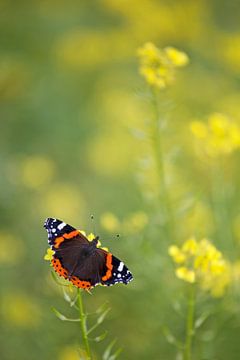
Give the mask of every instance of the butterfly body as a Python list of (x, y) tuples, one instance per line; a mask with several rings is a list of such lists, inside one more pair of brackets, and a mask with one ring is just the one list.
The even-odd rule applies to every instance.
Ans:
[(52, 261), (52, 266), (57, 273), (70, 281), (77, 287), (85, 289), (89, 289), (99, 284), (110, 286), (116, 283), (122, 283), (126, 284), (132, 280), (132, 275), (124, 263), (118, 259), (109, 252), (103, 249), (98, 247), (98, 237), (96, 237), (91, 241), (80, 231), (58, 219), (48, 218), (45, 222), (44, 226), (48, 233), (48, 241), (54, 253)]

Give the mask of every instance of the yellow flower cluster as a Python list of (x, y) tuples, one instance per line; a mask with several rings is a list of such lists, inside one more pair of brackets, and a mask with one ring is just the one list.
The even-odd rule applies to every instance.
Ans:
[(163, 49), (159, 49), (152, 43), (149, 42), (144, 45), (138, 49), (138, 55), (140, 59), (140, 73), (145, 79), (148, 84), (159, 89), (163, 89), (174, 81), (175, 69), (187, 65), (189, 61), (188, 57), (185, 53), (180, 51), (173, 47), (167, 47)]
[(191, 131), (195, 137), (198, 141), (200, 149), (206, 154), (211, 157), (215, 157), (221, 155), (226, 155), (232, 153), (240, 147), (240, 127), (236, 123), (231, 121), (228, 117), (222, 114), (218, 113), (214, 113), (209, 116), (207, 125), (200, 121), (193, 121), (190, 125)]
[(198, 283), (204, 291), (209, 291), (213, 297), (217, 297), (222, 296), (227, 286), (230, 282), (231, 275), (230, 274), (230, 267), (226, 260), (224, 259), (222, 254), (209, 240), (205, 239), (198, 241), (194, 237), (186, 240), (180, 249), (178, 246), (173, 245), (169, 247), (169, 254), (178, 266), (176, 270), (176, 275), (178, 278), (190, 283)]

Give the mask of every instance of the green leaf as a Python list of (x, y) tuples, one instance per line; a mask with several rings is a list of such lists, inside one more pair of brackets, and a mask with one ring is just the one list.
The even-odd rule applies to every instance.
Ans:
[(63, 289), (63, 295), (65, 300), (69, 303), (73, 302), (72, 301), (71, 297), (70, 296), (64, 288)]
[(106, 330), (104, 333), (98, 336), (93, 339), (94, 341), (99, 342), (105, 339), (106, 336), (108, 332)]
[(122, 348), (118, 348), (115, 353), (110, 356), (109, 359), (110, 360), (114, 360), (119, 356), (122, 351)]
[(207, 312), (203, 313), (199, 318), (197, 318), (194, 325), (195, 329), (196, 329), (200, 328), (210, 315), (210, 313), (205, 313)]
[(61, 321), (64, 321), (77, 322), (81, 320), (77, 318), (78, 319), (74, 319), (68, 318), (64, 315), (59, 312), (58, 310), (53, 307), (51, 308), (52, 310), (55, 314)]
[(182, 349), (183, 347), (182, 343), (175, 338), (175, 337), (167, 326), (162, 326), (161, 330), (167, 341), (169, 343), (175, 346), (179, 349)]
[(107, 314), (110, 310), (110, 308), (109, 308), (105, 310), (98, 318), (95, 324), (88, 330), (87, 334), (89, 334), (97, 328), (104, 320)]
[(111, 309), (110, 307), (108, 308), (98, 317), (97, 322), (99, 325), (103, 322), (106, 316)]
[(115, 360), (121, 352), (123, 350), (120, 348), (115, 351), (115, 353), (111, 354), (112, 349), (116, 342), (116, 339), (114, 339), (108, 346), (105, 351), (103, 355), (103, 360)]

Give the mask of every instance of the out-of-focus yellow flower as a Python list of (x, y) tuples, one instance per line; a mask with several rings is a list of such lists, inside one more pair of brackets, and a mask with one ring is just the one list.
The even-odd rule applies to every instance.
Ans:
[(21, 260), (24, 253), (24, 245), (21, 240), (17, 238), (12, 234), (7, 232), (1, 231), (0, 234), (0, 264), (9, 265), (13, 265), (17, 264)]
[(195, 255), (197, 251), (197, 246), (198, 246), (195, 238), (191, 238), (186, 241), (185, 242), (183, 245), (182, 249), (183, 253), (186, 253), (186, 255)]
[(178, 264), (184, 263), (186, 259), (186, 256), (181, 249), (180, 250), (177, 246), (173, 245), (169, 247), (168, 251), (169, 255), (173, 258), (174, 262)]
[(103, 213), (100, 219), (101, 226), (106, 230), (110, 232), (118, 231), (120, 226), (119, 220), (118, 219), (113, 213), (109, 212), (104, 212), (106, 213)]
[(2, 314), (6, 321), (14, 326), (17, 326), (26, 328), (33, 327), (39, 324), (40, 318), (40, 311), (36, 303), (30, 298), (29, 294), (27, 295), (18, 293), (18, 294), (14, 293), (10, 293), (3, 296), (2, 301)]
[(189, 59), (186, 53), (180, 51), (173, 47), (166, 47), (164, 50), (169, 60), (172, 64), (173, 66), (177, 67), (181, 67), (185, 66), (189, 63)]
[(178, 278), (190, 283), (195, 283), (195, 281), (196, 275), (194, 271), (189, 269), (186, 267), (183, 266), (176, 269), (176, 275)]
[(138, 49), (138, 54), (140, 61), (140, 67), (139, 69), (140, 73), (145, 79), (148, 84), (159, 89), (162, 89), (169, 85), (174, 81), (175, 73), (175, 68), (185, 66), (189, 61), (188, 57), (185, 53), (178, 50), (172, 47), (167, 47), (163, 49), (158, 49), (153, 43), (149, 42), (144, 45)]
[[(182, 237), (187, 237), (189, 233), (194, 233), (197, 237), (201, 237), (212, 232), (212, 230), (214, 227), (214, 222), (213, 215), (211, 210), (207, 204), (199, 201), (194, 201), (194, 204), (185, 212), (184, 212), (182, 216), (178, 226)], [(204, 224), (204, 227), (201, 225)]]
[(206, 138), (208, 134), (208, 130), (206, 125), (203, 123), (199, 121), (192, 121), (190, 125), (190, 128), (195, 137), (200, 139), (204, 139)]
[[(88, 236), (87, 234), (87, 237), (89, 241), (93, 241), (96, 237), (97, 236), (92, 233), (91, 232)], [(98, 240), (97, 245), (97, 247), (102, 249), (106, 251), (108, 251), (108, 248), (100, 246), (102, 245), (100, 240)], [(86, 234), (85, 232), (81, 231), (81, 233), (85, 233)]]
[(55, 169), (54, 163), (49, 159), (43, 156), (37, 155), (33, 156), (30, 156), (25, 159), (22, 163), (21, 170), (21, 179), (24, 185), (28, 187), (36, 189), (43, 185), (44, 185), (50, 181), (54, 175)]
[(77, 222), (83, 213), (84, 212), (85, 204), (82, 196), (79, 190), (75, 185), (68, 183), (55, 183), (44, 192), (44, 194), (41, 198), (37, 205), (43, 214), (50, 213), (55, 214), (55, 217), (59, 218), (72, 219)]
[(197, 141), (198, 149), (199, 154), (205, 154), (211, 157), (216, 157), (220, 155), (226, 155), (230, 154), (236, 150), (240, 148), (240, 127), (236, 123), (232, 121), (226, 116), (222, 114), (218, 113), (214, 113), (209, 116), (207, 124), (204, 124), (200, 121), (194, 121), (190, 124), (190, 128)]
[(66, 347), (61, 349), (58, 359), (59, 360), (79, 360), (80, 358), (78, 352), (74, 349), (77, 347), (73, 346), (71, 347), (69, 346)]
[(44, 256), (44, 260), (49, 261), (51, 261), (55, 252), (56, 251), (54, 251), (50, 248), (48, 248), (46, 254)]
[(146, 213), (142, 211), (138, 211), (129, 215), (123, 222), (123, 231), (126, 233), (137, 233), (145, 228), (145, 227), (148, 223), (148, 217)]
[(223, 257), (222, 253), (207, 239), (203, 239), (197, 242), (195, 238), (190, 238), (184, 242), (181, 248), (174, 245), (170, 246), (169, 253), (175, 263), (182, 265), (177, 267), (176, 271), (176, 275), (178, 278), (190, 283), (197, 282), (204, 291), (209, 291), (212, 296), (218, 297), (223, 295), (231, 280), (230, 273), (230, 268), (228, 262)]

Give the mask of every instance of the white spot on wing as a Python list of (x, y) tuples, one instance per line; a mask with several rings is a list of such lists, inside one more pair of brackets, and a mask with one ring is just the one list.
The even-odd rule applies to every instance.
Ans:
[(61, 223), (56, 227), (60, 230), (62, 230), (66, 225), (67, 224), (63, 222)]
[(125, 263), (121, 262), (120, 263), (118, 267), (118, 271), (121, 272), (123, 270), (124, 264)]

